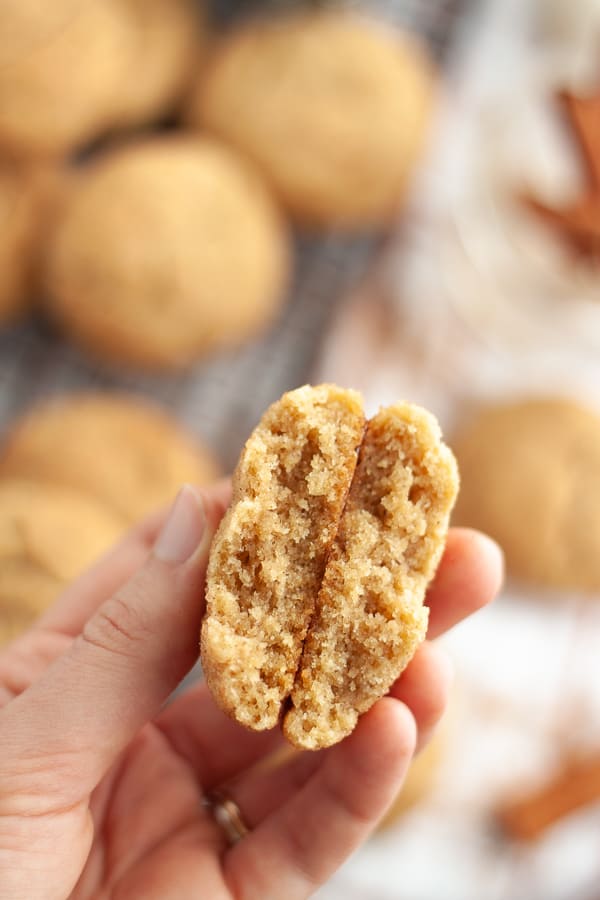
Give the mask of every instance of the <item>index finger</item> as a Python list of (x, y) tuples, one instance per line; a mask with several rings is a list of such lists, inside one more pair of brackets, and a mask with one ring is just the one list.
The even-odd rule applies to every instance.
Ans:
[[(225, 876), (234, 896), (261, 897), (284, 897), (288, 900), (302, 900), (313, 893), (371, 833), (397, 794), (407, 771), (415, 747), (416, 733), (414, 720), (409, 710), (397, 700), (387, 697), (379, 701), (363, 716), (352, 734), (323, 755), (321, 762), (303, 786), (236, 844), (224, 857)], [(256, 863), (267, 859), (268, 865)]]
[[(52, 606), (36, 621), (33, 628), (56, 632), (71, 636), (79, 634), (88, 620), (100, 605), (117, 591), (144, 563), (167, 516), (168, 507), (150, 515), (126, 534), (122, 540), (113, 547), (69, 586)], [(206, 498), (224, 513), (230, 501), (231, 487), (229, 479), (224, 479), (211, 486), (203, 489)]]
[(502, 550), (496, 542), (481, 532), (466, 528), (453, 528), (449, 531), (446, 547), (438, 571), (427, 593), (426, 603), (430, 611), (427, 637), (431, 640), (441, 635), (460, 621), (489, 603), (497, 594), (502, 584), (504, 569)]

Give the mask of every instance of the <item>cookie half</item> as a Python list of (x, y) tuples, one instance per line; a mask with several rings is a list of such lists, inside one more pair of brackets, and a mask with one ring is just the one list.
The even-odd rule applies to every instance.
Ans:
[(309, 630), (284, 723), (284, 732), (290, 741), (300, 747), (313, 749), (334, 744), (354, 729), (359, 716), (384, 695), (408, 663), (427, 632), (428, 610), (423, 605), (425, 590), (437, 567), (445, 543), (449, 513), (457, 492), (456, 466), (450, 450), (441, 443), (441, 434), (435, 418), (421, 408), (404, 404), (381, 410), (368, 424), (356, 469), (316, 603), (316, 613)]
[(280, 718), (282, 705), (291, 692), (328, 557), (356, 464), (356, 455), (364, 431), (364, 418), (358, 395), (329, 386), (291, 391), (270, 407), (247, 442), (235, 474), (233, 500), (215, 538), (211, 552), (207, 584), (207, 614), (202, 631), (202, 659), (206, 679), (220, 706), (245, 726), (259, 730), (273, 727)]
[[(316, 749), (334, 744), (352, 731), (359, 716), (386, 692), (412, 657), (426, 630), (425, 590), (440, 559), (458, 483), (456, 465), (432, 415), (407, 403), (381, 411), (365, 427), (359, 396), (328, 385), (291, 392), (273, 405), (249, 440), (236, 471), (234, 502), (214, 540), (207, 582), (207, 611), (202, 634), (202, 657), (208, 684), (220, 706), (241, 723), (257, 730), (271, 727), (282, 717), (285, 736), (299, 748)], [(281, 453), (303, 460), (293, 479), (281, 484)], [(302, 401), (304, 441), (300, 442), (285, 410)], [(275, 437), (266, 454), (262, 438), (266, 426)]]

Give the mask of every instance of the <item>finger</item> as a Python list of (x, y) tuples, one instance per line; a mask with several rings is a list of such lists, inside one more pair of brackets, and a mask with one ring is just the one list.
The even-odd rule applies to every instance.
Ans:
[(206, 685), (202, 683), (191, 688), (167, 707), (156, 719), (156, 723), (177, 752), (190, 763), (202, 785), (208, 790), (220, 784), (252, 765), (258, 760), (287, 744), (279, 728), (261, 732), (250, 731), (237, 724), (217, 707)]
[[(241, 727), (219, 709), (212, 698), (206, 684), (202, 683), (191, 688), (173, 702), (158, 716), (156, 723), (179, 754), (189, 762), (203, 786), (209, 790), (233, 778), (270, 754), (289, 746), (279, 728), (264, 732), (253, 732)], [(452, 677), (452, 664), (444, 650), (427, 642), (417, 650), (416, 655), (400, 678), (391, 688), (390, 694), (407, 705), (415, 717), (419, 736), (418, 745), (419, 749), (423, 746), (442, 715), (448, 698)], [(279, 779), (275, 792), (281, 788), (285, 779)], [(290, 780), (295, 784), (295, 770), (291, 770)], [(263, 786), (270, 791), (267, 777)], [(308, 757), (317, 758), (319, 754), (310, 753)]]
[(95, 610), (117, 590), (142, 566), (167, 515), (167, 511), (161, 510), (126, 534), (121, 541), (112, 547), (96, 562), (63, 591), (56, 601), (34, 624), (33, 628), (55, 631), (72, 636), (78, 635)]
[(411, 710), (417, 724), (417, 750), (422, 749), (428, 741), (444, 713), (448, 702), (453, 678), (453, 666), (450, 657), (440, 646), (426, 641), (419, 648), (408, 666), (390, 690), (390, 695), (401, 701)]
[[(35, 627), (75, 636), (80, 633), (85, 624), (98, 607), (121, 587), (144, 563), (168, 514), (168, 508), (150, 515), (134, 528), (116, 545), (62, 593), (59, 599), (37, 622)], [(225, 508), (229, 504), (231, 493), (230, 479), (225, 479), (204, 490), (213, 502)]]
[(18, 777), (2, 781), (7, 792), (0, 801), (12, 805), (37, 803), (48, 810), (49, 802), (74, 803), (90, 792), (144, 723), (152, 718), (197, 657), (199, 628), (204, 606), (204, 578), (211, 535), (224, 510), (208, 492), (202, 498), (189, 487), (182, 489), (146, 563), (122, 589), (99, 608), (69, 650), (55, 662), (35, 684), (0, 711), (0, 733), (4, 734), (0, 754), (0, 771), (16, 772)]
[(250, 829), (254, 829), (270, 815), (274, 814), (281, 806), (287, 803), (302, 789), (313, 775), (324, 763), (326, 756), (334, 752), (334, 748), (318, 751), (299, 751), (289, 746), (281, 751), (280, 758), (273, 760), (268, 758), (259, 765), (243, 773), (221, 788), (224, 795), (232, 799), (239, 808), (245, 823)]
[(287, 900), (303, 900), (330, 876), (339, 866), (370, 834), (397, 794), (407, 771), (415, 744), (415, 726), (413, 717), (404, 705), (391, 698), (384, 698), (362, 717), (352, 735), (329, 751), (322, 764), (295, 795), (229, 851), (224, 858), (224, 873), (233, 896), (243, 896), (245, 900), (285, 896)]
[(504, 567), (502, 551), (496, 543), (484, 534), (471, 529), (454, 528), (449, 531), (446, 548), (435, 578), (428, 592), (427, 601), (430, 611), (428, 638), (433, 639), (448, 630), (460, 621), (489, 603), (497, 594), (502, 584)]
[[(288, 746), (273, 760), (264, 760), (262, 764), (244, 772), (224, 786), (224, 793), (235, 801), (242, 811), (245, 822), (253, 828), (295, 794), (306, 782), (323, 762), (324, 756), (333, 751), (303, 752), (297, 751)], [(417, 751), (423, 747), (435, 729), (446, 708), (452, 679), (452, 663), (445, 651), (436, 645), (427, 642), (421, 646), (405, 671), (391, 689), (390, 695), (403, 703), (412, 712), (417, 728)]]
[[(174, 703), (161, 717), (160, 724), (166, 729), (173, 744), (192, 764), (208, 788), (232, 777), (239, 771), (282, 744), (278, 730), (257, 735), (245, 731), (217, 710), (205, 685), (193, 689)], [(426, 599), (430, 608), (429, 635), (435, 637), (492, 600), (499, 588), (502, 578), (502, 555), (497, 545), (479, 532), (467, 529), (451, 529), (440, 569)], [(445, 666), (434, 649), (422, 651), (432, 659), (431, 680), (422, 677), (427, 666), (416, 661), (418, 676), (413, 678), (407, 669), (401, 691), (407, 690), (407, 696), (400, 695), (415, 715), (419, 729), (419, 747), (426, 742), (444, 704), (449, 672), (437, 670)]]
[(52, 662), (69, 648), (71, 640), (68, 636), (49, 632), (36, 631), (27, 633), (11, 642), (0, 656), (0, 708), (28, 688), (36, 679), (40, 677)]

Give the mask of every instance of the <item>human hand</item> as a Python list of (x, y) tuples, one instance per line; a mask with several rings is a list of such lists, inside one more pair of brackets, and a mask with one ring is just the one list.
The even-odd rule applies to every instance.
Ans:
[[(444, 654), (431, 640), (492, 599), (501, 582), (502, 560), (497, 545), (473, 531), (451, 530), (445, 554), (427, 600), (431, 612), (428, 638), (391, 691), (361, 718), (353, 734), (335, 747), (320, 752), (296, 754), (276, 768), (251, 768), (285, 744), (278, 729), (263, 733), (247, 732), (219, 711), (203, 684), (195, 685), (163, 709), (164, 702), (197, 658), (209, 542), (230, 498), (228, 484), (197, 492), (184, 487), (167, 520), (161, 514), (145, 522), (72, 586), (32, 629), (0, 653), (0, 900), (51, 900), (101, 898), (116, 900), (183, 900), (200, 897), (210, 900), (298, 900), (309, 896), (373, 830), (400, 788), (416, 745), (424, 743), (444, 710), (451, 676)], [(205, 792), (220, 788), (236, 801), (251, 831), (232, 847), (204, 803)]]

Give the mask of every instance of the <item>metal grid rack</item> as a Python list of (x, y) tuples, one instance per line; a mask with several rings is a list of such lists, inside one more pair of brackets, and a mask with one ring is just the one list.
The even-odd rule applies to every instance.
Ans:
[[(319, 238), (297, 236), (295, 276), (283, 317), (267, 337), (232, 353), (220, 355), (182, 376), (143, 376), (97, 365), (77, 351), (41, 322), (25, 324), (0, 334), (0, 429), (5, 430), (15, 416), (46, 395), (84, 389), (123, 389), (149, 395), (168, 406), (215, 450), (227, 467), (233, 465), (245, 438), (266, 406), (284, 391), (306, 381), (334, 311), (366, 269), (380, 241), (377, 237), (345, 238), (330, 236)], [(452, 44), (456, 29), (468, 0), (378, 0), (359, 7), (423, 35), (435, 56), (442, 64)]]

